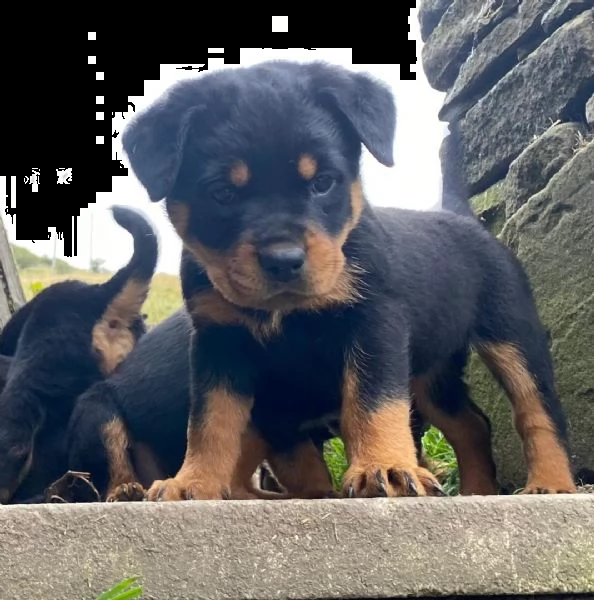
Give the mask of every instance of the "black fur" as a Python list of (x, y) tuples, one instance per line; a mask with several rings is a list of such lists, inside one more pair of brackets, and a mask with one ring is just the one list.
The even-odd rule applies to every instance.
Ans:
[[(105, 283), (93, 285), (74, 280), (56, 283), (43, 290), (14, 314), (0, 335), (0, 349), (11, 358), (4, 387), (0, 398), (0, 502), (18, 501), (38, 494), (51, 482), (64, 473), (66, 465), (64, 441), (67, 423), (77, 396), (105, 375), (100, 370), (100, 354), (93, 348), (93, 329), (114, 299), (133, 280), (148, 285), (156, 267), (158, 252), (157, 238), (150, 224), (143, 216), (128, 208), (116, 206), (113, 210), (114, 220), (134, 237), (134, 252), (130, 262)], [(144, 319), (139, 312), (126, 322), (133, 340), (137, 340), (145, 331)]]
[(104, 499), (109, 483), (109, 462), (101, 432), (103, 426), (114, 418), (122, 418), (130, 436), (130, 458), (136, 468), (138, 482), (148, 488), (152, 482), (151, 477), (142, 475), (146, 468), (138, 459), (135, 450), (139, 444), (145, 445), (156, 459), (152, 469), (156, 467), (165, 475), (173, 475), (182, 463), (186, 445), (185, 437), (189, 410), (189, 347), (192, 324), (185, 310), (182, 308), (147, 332), (113, 375), (89, 388), (78, 400), (69, 424), (69, 469), (76, 471), (90, 472), (94, 484)]
[[(563, 445), (567, 441), (564, 414), (554, 391), (554, 378), (544, 330), (540, 322), (525, 272), (512, 254), (474, 219), (453, 214), (373, 207), (364, 199), (361, 217), (357, 220), (352, 186), (358, 179), (362, 143), (382, 164), (391, 165), (396, 110), (388, 90), (370, 78), (328, 65), (275, 62), (244, 69), (226, 70), (181, 83), (133, 122), (122, 136), (132, 168), (154, 202), (164, 198), (171, 216), (181, 205), (189, 217), (180, 221), (185, 248), (181, 271), (184, 298), (191, 312), (199, 299), (216, 289), (242, 316), (266, 325), (276, 313), (281, 322), (279, 330), (263, 338), (237, 320), (223, 325), (205, 313), (194, 319), (198, 332), (191, 347), (192, 407), (189, 426), (197, 428), (205, 423), (204, 395), (220, 385), (239, 398), (254, 398), (252, 420), (276, 452), (290, 452), (309, 435), (303, 424), (340, 410), (346, 364), (356, 364), (359, 410), (371, 420), (395, 402), (409, 402), (411, 381), (435, 372), (439, 383), (431, 399), (445, 414), (455, 418), (472, 402), (465, 392), (452, 396), (444, 392), (457, 387), (470, 347), (499, 342), (517, 347), (530, 373), (538, 383), (542, 405)], [(351, 219), (357, 221), (341, 249), (347, 264), (357, 274), (351, 286), (361, 297), (323, 306), (323, 294), (315, 310), (308, 309), (308, 289), (303, 278), (286, 285), (276, 282), (259, 297), (254, 293), (244, 305), (213, 281), (209, 261), (199, 249), (206, 247), (212, 256), (228, 255), (247, 234), (258, 254), (277, 242), (303, 248), (305, 232), (316, 230), (336, 241)], [(237, 190), (229, 184), (228, 171), (238, 159), (249, 167), (250, 179)], [(318, 170), (311, 182), (297, 174), (297, 161), (304, 153), (314, 156)], [(391, 472), (399, 466), (399, 455), (393, 450), (393, 464), (371, 466)], [(245, 264), (237, 257), (226, 274), (232, 279)], [(319, 181), (318, 176), (331, 178), (331, 189), (318, 193)], [(316, 269), (311, 255), (306, 256), (305, 273)], [(208, 494), (197, 481), (189, 495)], [(363, 482), (363, 495), (382, 494)], [(158, 483), (157, 498), (173, 482)]]

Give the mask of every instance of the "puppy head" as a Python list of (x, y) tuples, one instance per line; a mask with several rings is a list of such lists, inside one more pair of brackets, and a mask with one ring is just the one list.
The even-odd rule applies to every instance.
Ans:
[(279, 61), (241, 69), (225, 70), (178, 84), (160, 101), (136, 119), (124, 133), (123, 144), (133, 170), (154, 202), (166, 197), (166, 206), (171, 222), (187, 248), (206, 271), (214, 287), (229, 301), (239, 306), (271, 310), (323, 304), (327, 301), (347, 300), (353, 294), (351, 273), (342, 248), (359, 219), (365, 203), (359, 179), (359, 165), (362, 143), (379, 162), (392, 167), (395, 109), (391, 92), (367, 76), (322, 63), (300, 64)]

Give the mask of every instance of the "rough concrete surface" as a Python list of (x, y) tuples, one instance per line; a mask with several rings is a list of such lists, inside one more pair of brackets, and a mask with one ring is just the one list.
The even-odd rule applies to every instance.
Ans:
[(283, 501), (254, 501), (0, 506), (0, 594), (1, 598), (94, 600), (99, 593), (123, 578), (138, 575), (144, 587), (144, 599), (174, 600), (197, 599), (275, 599), (386, 598), (532, 594), (564, 594), (594, 592), (594, 495), (578, 495)]

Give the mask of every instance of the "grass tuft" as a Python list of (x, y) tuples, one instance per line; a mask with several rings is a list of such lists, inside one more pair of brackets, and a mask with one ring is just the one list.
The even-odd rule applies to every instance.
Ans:
[(143, 592), (143, 588), (137, 583), (138, 577), (132, 577), (124, 580), (113, 586), (113, 587), (99, 595), (96, 600), (128, 600), (142, 597)]

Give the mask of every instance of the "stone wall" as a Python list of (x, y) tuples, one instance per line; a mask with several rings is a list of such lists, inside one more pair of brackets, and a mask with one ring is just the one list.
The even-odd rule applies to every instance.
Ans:
[[(559, 392), (569, 419), (574, 464), (577, 474), (587, 480), (594, 478), (594, 251), (594, 0), (423, 0), (419, 12), (423, 42), (422, 64), (430, 85), (446, 94), (439, 118), (449, 123), (450, 133), (441, 146), (441, 158), (444, 181), (443, 208), (465, 213), (472, 210), (486, 226), (516, 252), (531, 278), (541, 317), (549, 330)], [(518, 438), (512, 430), (509, 404), (474, 356), (468, 376), (474, 398), (493, 420), (495, 450), (501, 482), (509, 489), (522, 486), (526, 478)]]

